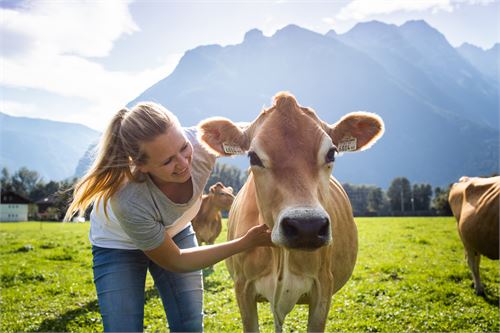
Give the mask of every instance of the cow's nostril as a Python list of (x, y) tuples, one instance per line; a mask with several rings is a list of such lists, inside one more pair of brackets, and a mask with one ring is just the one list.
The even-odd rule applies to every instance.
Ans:
[(323, 237), (324, 237), (328, 236), (329, 226), (329, 221), (326, 217), (324, 220), (324, 224), (321, 227), (318, 232), (318, 236)]
[(281, 226), (285, 237), (290, 238), (294, 238), (298, 236), (299, 232), (299, 231), (295, 225), (294, 227), (293, 219), (288, 218), (284, 218), (282, 221)]

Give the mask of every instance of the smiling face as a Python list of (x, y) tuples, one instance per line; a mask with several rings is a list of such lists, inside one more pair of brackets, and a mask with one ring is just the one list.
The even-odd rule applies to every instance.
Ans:
[(164, 133), (159, 135), (152, 140), (141, 144), (141, 151), (148, 157), (145, 164), (138, 165), (139, 170), (144, 173), (149, 173), (153, 180), (158, 185), (162, 185), (166, 183), (183, 183), (187, 181), (191, 178), (193, 150), (192, 144), (187, 139), (179, 125), (173, 125)]

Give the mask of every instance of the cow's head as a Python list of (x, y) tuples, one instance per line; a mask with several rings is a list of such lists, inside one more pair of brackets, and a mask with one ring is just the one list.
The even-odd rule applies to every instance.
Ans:
[(233, 188), (224, 186), (221, 182), (217, 182), (217, 183), (209, 188), (209, 195), (213, 197), (213, 202), (219, 209), (229, 210), (234, 200)]
[(349, 113), (332, 126), (320, 120), (312, 109), (299, 106), (293, 96), (287, 93), (281, 93), (275, 96), (273, 106), (263, 111), (253, 123), (245, 125), (238, 125), (225, 118), (211, 118), (199, 124), (201, 141), (219, 155), (230, 155), (236, 152), (248, 152), (252, 176), (255, 184), (258, 207), (263, 220), (272, 230), (272, 240), (276, 245), (291, 248), (312, 250), (330, 243), (332, 239), (331, 222), (325, 204), (328, 199), (329, 180), (336, 155), (339, 151), (360, 151), (368, 148), (383, 134), (384, 128), (382, 119), (374, 114), (363, 112)]

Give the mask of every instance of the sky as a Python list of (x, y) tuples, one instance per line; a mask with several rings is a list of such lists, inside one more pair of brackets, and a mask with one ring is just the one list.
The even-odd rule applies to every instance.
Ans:
[(198, 46), (211, 44), (230, 45), (242, 43), (246, 31), (256, 28), (269, 36), (286, 25), (293, 24), (323, 34), (332, 29), (341, 35), (360, 22), (375, 20), (400, 25), (409, 20), (422, 19), (444, 34), (451, 45), (457, 47), (466, 42), (487, 50), (500, 41), (500, 0), (402, 0), (274, 1), (243, 1), (93, 0), (89, 1), (67, 0), (50, 0), (22, 1), (0, 0), (0, 50), (1, 54), (0, 81), (1, 97), (0, 112), (12, 115), (80, 123), (100, 131), (104, 129), (114, 113), (155, 83), (169, 75), (185, 52)]

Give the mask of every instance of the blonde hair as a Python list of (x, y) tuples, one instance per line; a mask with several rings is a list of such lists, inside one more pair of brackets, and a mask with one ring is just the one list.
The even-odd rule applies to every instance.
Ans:
[(90, 205), (98, 200), (103, 200), (104, 211), (107, 217), (106, 207), (109, 200), (126, 181), (140, 181), (140, 173), (134, 166), (146, 164), (148, 157), (142, 149), (142, 143), (154, 140), (157, 136), (165, 133), (171, 126), (180, 126), (176, 117), (162, 106), (151, 102), (144, 102), (136, 105), (130, 110), (126, 108), (120, 110), (114, 116), (100, 140), (97, 157), (88, 172), (74, 185), (73, 198), (63, 220), (68, 221), (77, 213), (80, 217)]

